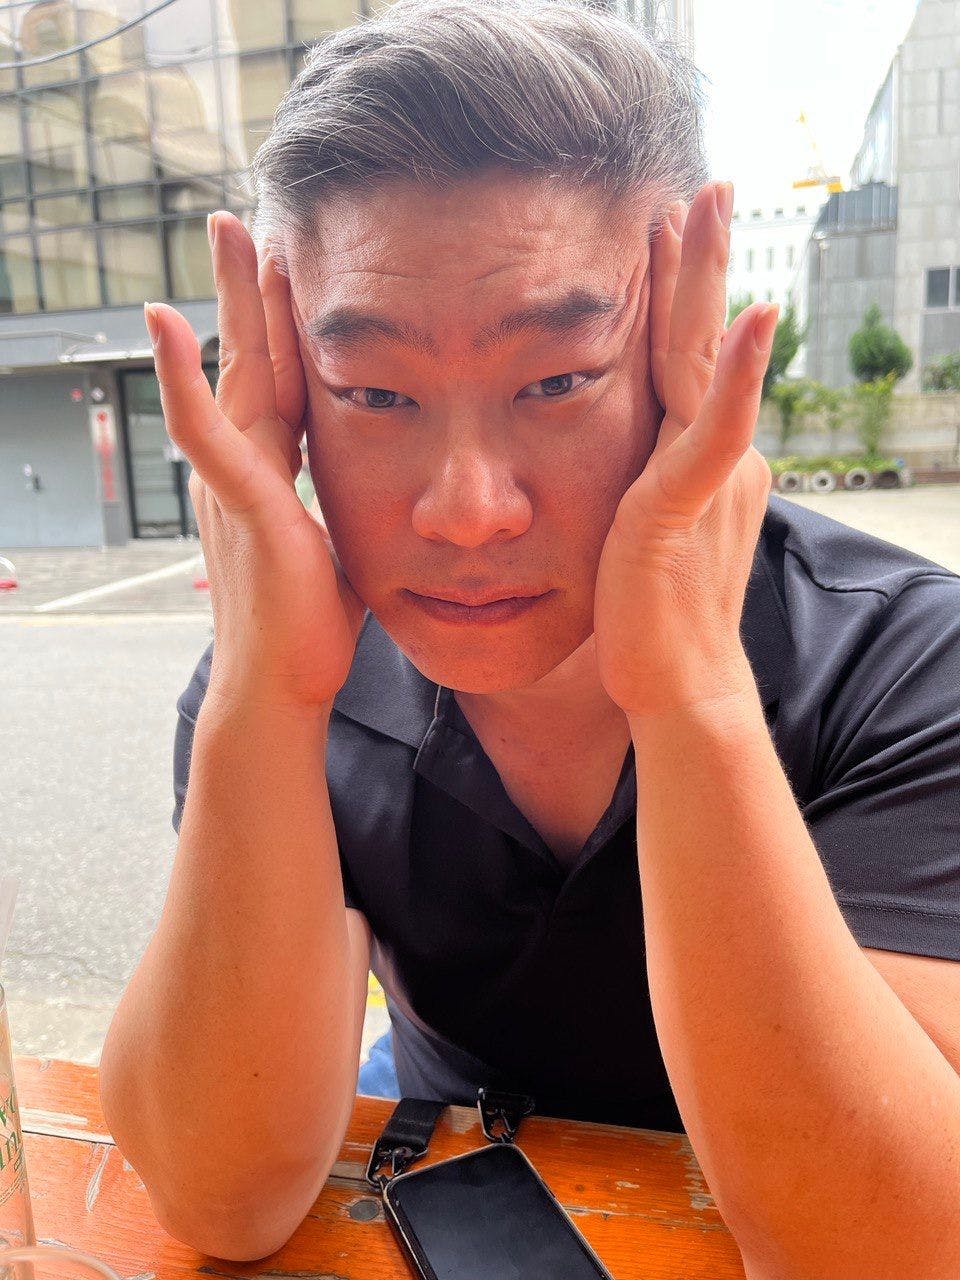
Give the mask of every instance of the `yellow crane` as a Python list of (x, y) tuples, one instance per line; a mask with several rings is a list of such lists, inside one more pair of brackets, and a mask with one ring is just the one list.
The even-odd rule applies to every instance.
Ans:
[(829, 192), (838, 192), (844, 189), (842, 181), (838, 175), (828, 175), (822, 161), (820, 150), (813, 132), (805, 113), (801, 110), (795, 122), (805, 129), (813, 159), (813, 163), (809, 166), (807, 176), (792, 183), (792, 188), (803, 188), (823, 186)]

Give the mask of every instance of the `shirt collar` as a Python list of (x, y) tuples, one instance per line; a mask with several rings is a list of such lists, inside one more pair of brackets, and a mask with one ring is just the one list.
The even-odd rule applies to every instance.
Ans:
[[(438, 710), (440, 689), (436, 683), (426, 679), (396, 645), (369, 609), (365, 615), (349, 676), (334, 699), (334, 709), (354, 721), (419, 750)], [(741, 623), (741, 637), (765, 710), (778, 701), (791, 644), (784, 606), (776, 587), (765, 536), (761, 534), (746, 590)]]

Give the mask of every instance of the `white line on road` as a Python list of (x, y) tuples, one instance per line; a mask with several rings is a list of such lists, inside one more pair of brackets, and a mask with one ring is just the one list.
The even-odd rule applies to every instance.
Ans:
[(162, 568), (92, 588), (34, 606), (33, 613), (42, 613), (66, 607), (106, 595), (125, 590), (138, 585), (176, 575), (201, 563), (202, 556), (198, 555)]

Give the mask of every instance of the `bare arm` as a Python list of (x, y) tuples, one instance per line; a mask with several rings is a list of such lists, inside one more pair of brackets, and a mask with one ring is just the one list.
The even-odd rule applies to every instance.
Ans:
[(217, 696), (211, 687), (199, 715), (179, 844), (162, 918), (113, 1019), (101, 1062), (101, 1090), (106, 1119), (121, 1149), (144, 1181), (161, 1225), (201, 1251), (235, 1259), (266, 1256), (289, 1238), (318, 1194), (339, 1151), (355, 1095), (369, 961), (369, 929), (361, 913), (345, 909), (336, 839), (324, 774), (326, 718), (252, 710)]
[(209, 684), (197, 722), (177, 854), (162, 918), (115, 1015), (101, 1061), (101, 1090), (105, 1116), (122, 1150), (144, 1180), (159, 1220), (171, 1233), (207, 1253), (239, 1260), (266, 1256), (289, 1238), (321, 1188), (338, 1151), (353, 1106), (369, 959), (369, 933), (361, 913), (346, 909), (325, 773), (327, 730), (334, 697), (349, 673), (364, 612), (322, 524), (305, 510), (295, 491), (306, 396), (287, 282), (267, 254), (261, 263), (246, 228), (232, 215), (219, 212), (212, 237), (221, 349), (216, 401), (202, 371), (199, 344), (186, 319), (165, 303), (147, 308), (167, 431), (193, 464), (190, 487), (210, 581), (216, 643)]

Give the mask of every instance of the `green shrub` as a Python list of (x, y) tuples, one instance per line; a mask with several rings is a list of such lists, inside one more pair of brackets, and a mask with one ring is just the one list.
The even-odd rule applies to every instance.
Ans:
[(819, 470), (829, 470), (838, 474), (844, 474), (852, 468), (868, 465), (870, 470), (900, 469), (899, 459), (878, 456), (867, 461), (862, 455), (826, 455), (805, 457), (797, 455), (788, 456), (767, 460), (773, 475), (777, 476), (786, 471), (797, 471), (803, 473), (812, 473)]
[(924, 370), (923, 389), (927, 391), (960, 390), (960, 351), (945, 356), (926, 365)]
[(872, 382), (889, 374), (894, 374), (894, 381), (904, 376), (913, 365), (913, 355), (899, 334), (883, 322), (879, 306), (874, 302), (865, 314), (862, 326), (851, 336), (848, 348), (851, 368), (856, 378), (863, 383)]

